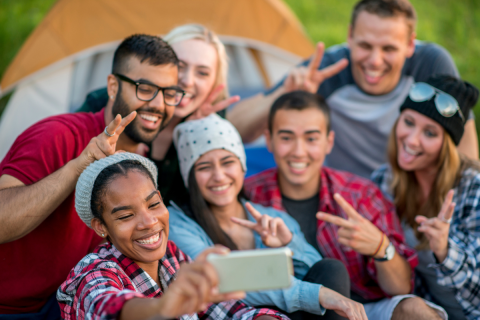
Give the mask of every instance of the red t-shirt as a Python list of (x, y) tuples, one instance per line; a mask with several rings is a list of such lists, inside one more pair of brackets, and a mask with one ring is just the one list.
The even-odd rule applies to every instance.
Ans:
[[(80, 220), (74, 206), (74, 192), (67, 197), (65, 201), (34, 230), (20, 239), (0, 245), (0, 314), (25, 313), (38, 312), (60, 285), (67, 277), (71, 269), (89, 252), (101, 242), (100, 238)], [(17, 178), (26, 185), (30, 185), (51, 174), (81, 154), (92, 138), (100, 134), (105, 129), (104, 110), (94, 114), (90, 113), (65, 114), (47, 118), (31, 126), (18, 137), (0, 165), (0, 176), (6, 174)]]

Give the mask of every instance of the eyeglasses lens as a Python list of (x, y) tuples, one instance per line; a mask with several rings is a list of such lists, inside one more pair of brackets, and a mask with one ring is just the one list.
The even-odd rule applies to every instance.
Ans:
[(435, 91), (433, 88), (426, 84), (422, 83), (415, 83), (410, 90), (409, 95), (410, 99), (413, 101), (417, 102), (421, 102), (426, 101), (430, 99), (435, 95)]
[(175, 106), (179, 104), (183, 96), (183, 94), (174, 89), (165, 89), (163, 93), (164, 94), (164, 98), (165, 104), (173, 106)]
[(435, 103), (438, 111), (441, 114), (445, 117), (450, 117), (454, 115), (457, 111), (458, 110), (457, 101), (452, 97), (446, 94), (440, 93), (438, 93), (435, 99)]
[(152, 100), (158, 91), (158, 88), (152, 86), (147, 84), (139, 84), (137, 90), (137, 95), (138, 99), (145, 101), (149, 101)]

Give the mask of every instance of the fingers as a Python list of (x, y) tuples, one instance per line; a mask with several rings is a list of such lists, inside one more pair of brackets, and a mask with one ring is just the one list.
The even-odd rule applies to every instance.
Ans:
[(453, 215), (456, 204), (457, 203), (452, 202), (449, 206), (444, 216), (444, 218), (445, 219), (441, 220), (447, 223), (451, 223), (446, 221), (450, 221)]
[(451, 205), (453, 198), (454, 192), (455, 191), (451, 190), (447, 193), (445, 200), (442, 205), (441, 209), (438, 215), (438, 218), (442, 220), (447, 220), (446, 215), (449, 211), (451, 207)]
[(276, 236), (277, 232), (277, 226), (279, 222), (277, 217), (277, 219), (272, 219), (269, 221), (269, 225), (270, 233), (272, 236)]
[(222, 110), (226, 108), (232, 104), (237, 102), (240, 100), (240, 96), (237, 95), (221, 101), (214, 105), (213, 104), (213, 108), (212, 112), (217, 112)]
[(219, 245), (215, 245), (215, 246), (209, 248), (200, 253), (194, 261), (205, 262), (208, 260), (206, 259), (209, 254), (220, 254), (222, 255), (227, 254), (231, 251), (229, 249), (223, 246)]
[(261, 219), (262, 215), (252, 206), (250, 202), (246, 202), (245, 206), (246, 208), (255, 220), (258, 221)]
[(125, 127), (133, 121), (137, 114), (135, 110), (125, 117), (126, 118), (121, 119), (121, 121), (117, 128), (115, 129), (115, 133), (119, 136), (124, 131)]
[(345, 212), (349, 218), (350, 219), (358, 220), (362, 219), (362, 218), (354, 208), (339, 194), (335, 192), (334, 197), (335, 200)]
[(218, 294), (212, 294), (211, 297), (211, 301), (216, 303), (229, 300), (240, 300), (245, 298), (246, 294), (244, 291), (237, 291), (233, 292)]
[(350, 229), (354, 227), (353, 223), (340, 217), (330, 214), (322, 212), (318, 212), (315, 217), (320, 220), (334, 224), (340, 227), (350, 228)]
[(251, 221), (245, 219), (241, 219), (236, 217), (230, 217), (231, 221), (242, 226), (253, 230), (256, 228), (257, 225), (258, 224)]
[(308, 79), (312, 79), (317, 71), (320, 65), (323, 58), (325, 46), (323, 42), (319, 42), (316, 46), (316, 49), (314, 54), (307, 68), (308, 70), (307, 77)]
[(348, 60), (344, 58), (333, 64), (322, 69), (315, 73), (315, 74), (311, 79), (316, 82), (319, 83), (323, 82), (324, 80), (329, 78), (337, 74), (347, 67), (348, 65)]
[(223, 89), (225, 88), (225, 84), (219, 84), (218, 86), (214, 88), (206, 99), (204, 103), (212, 104), (218, 96)]

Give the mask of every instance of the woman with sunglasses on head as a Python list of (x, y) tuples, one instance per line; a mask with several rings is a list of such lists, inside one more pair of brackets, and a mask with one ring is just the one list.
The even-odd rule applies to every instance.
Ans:
[(407, 243), (418, 250), (419, 264), (416, 269), (416, 293), (443, 307), (452, 319), (478, 319), (480, 315), (480, 299), (478, 294), (480, 286), (480, 162), (463, 157), (456, 148), (464, 132), (465, 117), (476, 104), (479, 93), (478, 89), (466, 82), (450, 76), (436, 75), (431, 77), (424, 83), (414, 83), (401, 109), (401, 113), (392, 131), (389, 142), (388, 151), (389, 164), (384, 165), (372, 174), (372, 179), (394, 203), (406, 234)]
[[(169, 208), (171, 221), (170, 232), (171, 239), (190, 256), (194, 257), (207, 248), (216, 244), (221, 244), (233, 250), (241, 250), (271, 247), (289, 247), (293, 252), (295, 278), (292, 277), (292, 287), (288, 289), (248, 293), (245, 301), (251, 305), (275, 307), (285, 312), (293, 319), (345, 319), (340, 316), (352, 319), (367, 319), (362, 306), (342, 295), (349, 296), (350, 288), (348, 273), (340, 261), (329, 259), (320, 260), (321, 256), (305, 239), (297, 222), (286, 213), (259, 205), (247, 203), (242, 192), (246, 166), (245, 153), (241, 139), (237, 131), (230, 122), (213, 114), (205, 118), (183, 123), (176, 127), (173, 138), (178, 154), (183, 181), (189, 190), (189, 202), (179, 206), (172, 202)], [(324, 309), (331, 309), (326, 314)]]
[(243, 291), (224, 294), (218, 294), (218, 276), (214, 268), (205, 260), (209, 253), (225, 254), (229, 249), (219, 246), (203, 251), (193, 262), (169, 240), (169, 213), (157, 188), (157, 174), (155, 165), (149, 160), (136, 154), (122, 152), (99, 160), (88, 166), (80, 176), (76, 186), (75, 197), (75, 206), (81, 220), (107, 242), (96, 247), (93, 253), (86, 255), (71, 271), (67, 279), (56, 292), (63, 319), (150, 319), (156, 316), (161, 319), (229, 319), (248, 320), (252, 319), (271, 320), (288, 320), (285, 316), (273, 310), (252, 308), (237, 300), (244, 296)]
[[(225, 118), (225, 108), (239, 100), (238, 96), (229, 97), (227, 87), (227, 81), (228, 65), (225, 47), (215, 33), (203, 26), (196, 24), (187, 24), (175, 28), (162, 38), (174, 49), (179, 61), (178, 86), (186, 92), (179, 105), (175, 107), (174, 116), (153, 142), (149, 149), (144, 144), (138, 153), (147, 155), (157, 165), (160, 182), (159, 189), (167, 204), (170, 199), (180, 204), (187, 193), (181, 179), (176, 152), (172, 142), (172, 136), (175, 126), (183, 121), (201, 118), (216, 112)], [(97, 112), (106, 105), (108, 98), (107, 89), (100, 89), (89, 94), (84, 104), (78, 111)]]

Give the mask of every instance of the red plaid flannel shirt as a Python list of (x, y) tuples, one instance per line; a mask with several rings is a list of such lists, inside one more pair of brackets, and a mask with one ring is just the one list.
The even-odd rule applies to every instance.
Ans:
[[(348, 219), (347, 215), (332, 197), (337, 192), (362, 215), (369, 220), (383, 232), (393, 244), (399, 254), (406, 258), (412, 268), (412, 289), (413, 287), (413, 271), (418, 262), (416, 254), (414, 250), (406, 246), (403, 231), (393, 206), (382, 194), (380, 190), (370, 181), (347, 172), (335, 170), (325, 167), (320, 172), (319, 210)], [(375, 265), (373, 259), (362, 255), (338, 243), (337, 238), (338, 226), (318, 220), (317, 225), (317, 242), (323, 256), (340, 260), (344, 263), (348, 270), (351, 280), (352, 290), (366, 299), (378, 299), (387, 296), (378, 285)], [(246, 179), (244, 186), (246, 196), (253, 202), (266, 206), (270, 206), (280, 210), (286, 211), (282, 203), (282, 198), (278, 183), (278, 175), (277, 168), (272, 168)]]
[[(111, 243), (99, 245), (92, 254), (85, 256), (70, 273), (67, 279), (60, 287), (57, 292), (57, 297), (63, 319), (117, 319), (126, 301), (136, 297), (145, 298), (157, 298), (163, 296), (163, 291), (149, 275), (134, 262), (119, 251)], [(212, 304), (204, 311), (197, 314), (181, 316), (181, 319), (203, 319), (207, 320), (228, 319), (248, 320), (257, 318), (262, 315), (269, 315), (281, 320), (289, 320), (286, 316), (267, 308), (256, 309), (248, 306), (241, 301), (232, 300), (223, 302)], [(159, 268), (159, 279), (163, 288), (168, 287), (174, 280), (181, 263), (191, 261), (189, 257), (179, 250), (173, 242), (169, 241), (165, 255), (160, 261)]]

